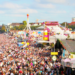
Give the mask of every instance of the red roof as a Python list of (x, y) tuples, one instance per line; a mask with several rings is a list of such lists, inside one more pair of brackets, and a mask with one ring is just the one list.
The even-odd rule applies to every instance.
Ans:
[(56, 21), (47, 21), (44, 23), (48, 26), (55, 26), (60, 24)]
[(75, 22), (71, 22), (71, 23), (68, 24), (70, 25), (75, 25)]

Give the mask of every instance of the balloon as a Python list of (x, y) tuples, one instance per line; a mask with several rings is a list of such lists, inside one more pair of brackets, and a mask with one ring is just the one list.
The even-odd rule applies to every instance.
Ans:
[(27, 45), (29, 45), (29, 42), (27, 42)]

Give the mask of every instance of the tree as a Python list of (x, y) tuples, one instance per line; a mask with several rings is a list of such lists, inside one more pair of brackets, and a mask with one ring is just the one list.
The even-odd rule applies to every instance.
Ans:
[(69, 25), (68, 28), (72, 28), (72, 30), (75, 30), (75, 25)]
[[(25, 28), (27, 24), (26, 20), (25, 22), (24, 20), (22, 25), (21, 23), (19, 26), (15, 26), (12, 28), (10, 29), (13, 30), (21, 30), (25, 29)], [(3, 23), (3, 25), (4, 25), (4, 24)]]
[(27, 25), (27, 22), (25, 21), (23, 21), (23, 25)]
[[(63, 26), (65, 26), (65, 22), (64, 22), (60, 24)], [(66, 28), (68, 28), (68, 23), (66, 21)]]
[(52, 43), (51, 45), (52, 49), (54, 47), (54, 43)]
[(68, 33), (68, 38), (69, 40), (70, 36)]
[(5, 32), (5, 30), (6, 30), (4, 25), (2, 25), (1, 32)]
[(33, 30), (37, 30), (35, 29), (41, 26), (31, 26), (32, 31)]

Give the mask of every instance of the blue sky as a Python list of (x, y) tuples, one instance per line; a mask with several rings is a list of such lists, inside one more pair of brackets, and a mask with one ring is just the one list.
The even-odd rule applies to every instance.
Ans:
[(27, 20), (27, 16), (26, 15), (28, 12), (29, 16), (29, 22), (36, 22), (37, 19), (39, 19), (39, 23), (41, 18), (41, 22), (46, 21), (58, 21), (60, 23), (65, 22), (65, 21), (70, 23), (72, 21), (72, 17), (75, 17), (75, 0), (0, 0), (0, 25), (4, 24), (13, 23), (11, 22), (18, 23), (22, 23), (23, 20)]

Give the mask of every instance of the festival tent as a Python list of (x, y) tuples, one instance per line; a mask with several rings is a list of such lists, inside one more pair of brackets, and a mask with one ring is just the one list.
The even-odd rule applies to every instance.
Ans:
[(70, 67), (71, 66), (70, 63), (71, 59), (67, 58), (66, 59), (62, 59), (61, 63), (63, 64), (61, 65), (68, 67), (66, 66)]
[(71, 63), (71, 68), (75, 68), (75, 58), (73, 58), (72, 60), (71, 58), (70, 65)]
[(48, 41), (47, 41), (40, 40), (36, 42), (40, 43), (49, 43), (49, 41)]

